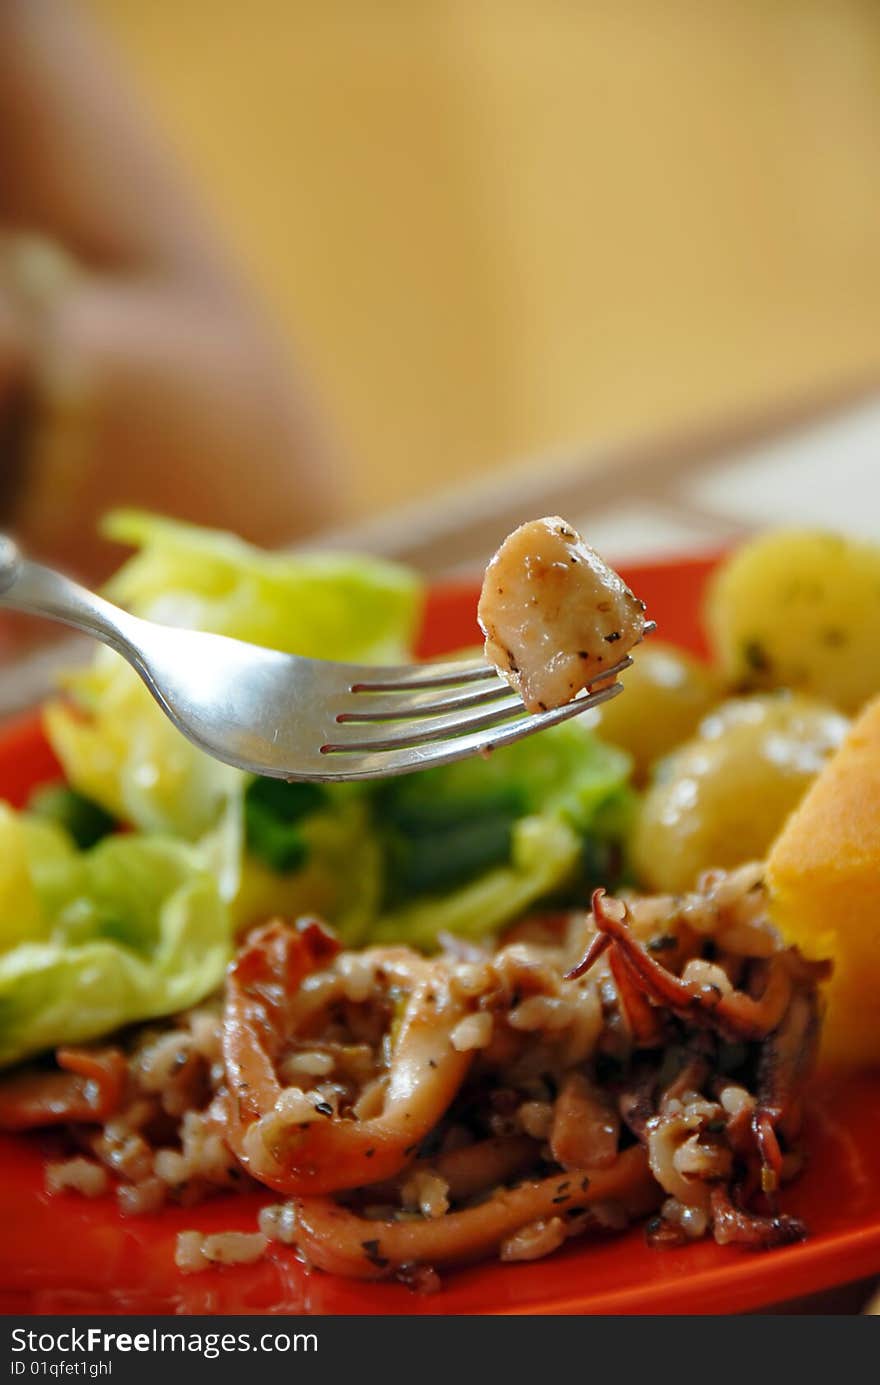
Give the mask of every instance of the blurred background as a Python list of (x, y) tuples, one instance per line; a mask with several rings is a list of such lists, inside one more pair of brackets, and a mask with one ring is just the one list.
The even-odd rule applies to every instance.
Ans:
[[(524, 476), (523, 459), (578, 455), (586, 468), (614, 446), (871, 383), (880, 358), (880, 9), (874, 0), (328, 0), (32, 0), (9, 0), (0, 82), (17, 88), (16, 120), (2, 134), (0, 216), (13, 234), (40, 232), (71, 256), (72, 273), (98, 277), (137, 302), (103, 309), (81, 330), (57, 328), (53, 296), (39, 291), (38, 389), (6, 389), (6, 472), (18, 471), (18, 521), (35, 543), (86, 570), (107, 561), (85, 536), (104, 500), (131, 500), (229, 525), (270, 543), (327, 525), (344, 526), (479, 477)], [(169, 267), (166, 319), (145, 298)], [(52, 413), (62, 413), (72, 460), (58, 461)], [(48, 199), (33, 190), (49, 169), (57, 185)], [(35, 394), (43, 424), (30, 454)], [(650, 485), (650, 450), (636, 468)]]
[(871, 0), (640, 0), (417, 0), (254, 0), (245, 11), (237, 0), (91, 0), (95, 12), (121, 45), (132, 73), (252, 280), (304, 354), (350, 458), (348, 507), (360, 514), (516, 457), (631, 433), (755, 403), (876, 364), (880, 355), (880, 8)]

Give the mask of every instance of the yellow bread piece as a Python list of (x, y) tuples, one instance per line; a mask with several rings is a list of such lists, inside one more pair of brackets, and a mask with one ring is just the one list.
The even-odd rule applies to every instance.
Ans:
[(823, 1061), (847, 1066), (880, 1064), (880, 697), (868, 705), (791, 816), (770, 851), (767, 874), (773, 919), (787, 941), (811, 958), (833, 958), (835, 971), (827, 989), (828, 1007), (821, 1050)]

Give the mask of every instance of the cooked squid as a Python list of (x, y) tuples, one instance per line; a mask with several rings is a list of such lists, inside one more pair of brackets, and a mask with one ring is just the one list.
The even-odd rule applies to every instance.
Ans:
[(325, 1096), (308, 1097), (300, 1088), (283, 1088), (272, 1062), (288, 1036), (285, 1030), (285, 1012), (300, 983), (338, 950), (332, 938), (313, 921), (295, 931), (276, 924), (254, 931), (229, 974), (223, 1032), (223, 1048), (229, 1085), (229, 1142), (240, 1161), (259, 1181), (286, 1193), (322, 1192), (363, 1185), (394, 1174), (410, 1160), (419, 1142), (443, 1116), (470, 1065), (471, 1055), (454, 1048), (450, 1033), (464, 1014), (450, 994), (445, 977), (416, 954), (392, 948), (381, 958), (381, 971), (402, 997), (397, 1032), (377, 1114), (364, 1120), (345, 1118)]
[(57, 1070), (51, 1071), (29, 1066), (7, 1078), (0, 1086), (0, 1131), (20, 1131), (73, 1122), (102, 1123), (113, 1116), (121, 1104), (127, 1066), (125, 1057), (120, 1049), (63, 1048), (56, 1053)]
[(477, 614), (485, 636), (486, 657), (521, 695), (529, 712), (562, 706), (605, 676), (643, 636), (645, 629), (644, 607), (615, 572), (589, 547), (570, 525), (556, 516), (525, 523), (506, 539), (487, 566)]
[[(428, 958), (400, 945), (346, 953), (318, 920), (267, 924), (250, 933), (231, 967), (221, 1004), (139, 1038), (125, 1059), (94, 1055), (92, 1073), (115, 1072), (112, 1083), (89, 1089), (93, 1107), (51, 1103), (70, 1073), (43, 1071), (0, 1085), (0, 1110), (32, 1125), (66, 1118), (80, 1160), (67, 1181), (81, 1178), (83, 1149), (114, 1179), (125, 1212), (152, 1212), (167, 1201), (190, 1202), (233, 1186), (271, 1188), (286, 1201), (262, 1209), (260, 1234), (292, 1247), (314, 1268), (362, 1278), (395, 1277), (422, 1291), (438, 1286), (437, 1272), (492, 1256), (513, 1262), (549, 1254), (573, 1237), (613, 1233), (648, 1215), (647, 1239), (660, 1248), (712, 1233), (723, 1244), (768, 1248), (802, 1237), (806, 1228), (777, 1204), (785, 1183), (800, 1169), (804, 1095), (818, 1031), (818, 988), (828, 969), (784, 947), (770, 926), (760, 866), (713, 873), (691, 895), (612, 898), (597, 890), (590, 910), (520, 920), (498, 949), (453, 947)], [(179, 1263), (189, 1271), (216, 1260), (214, 1237), (206, 1248), (183, 1245)], [(76, 1073), (90, 1071), (80, 1054)]]

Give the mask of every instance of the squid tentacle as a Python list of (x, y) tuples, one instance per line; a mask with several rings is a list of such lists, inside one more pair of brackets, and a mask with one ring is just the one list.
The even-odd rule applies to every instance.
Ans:
[(0, 1086), (0, 1131), (20, 1131), (73, 1122), (100, 1124), (114, 1115), (122, 1103), (128, 1062), (119, 1048), (92, 1049), (67, 1047), (59, 1049), (56, 1054), (59, 1071), (25, 1069), (6, 1078)]
[(619, 1201), (632, 1219), (654, 1210), (663, 1195), (650, 1173), (644, 1151), (636, 1145), (622, 1153), (612, 1168), (566, 1172), (498, 1192), (485, 1202), (429, 1220), (372, 1221), (328, 1198), (296, 1198), (298, 1247), (312, 1265), (327, 1271), (365, 1279), (385, 1278), (405, 1266), (419, 1265), (440, 1268), (469, 1263), (490, 1256), (509, 1237), (537, 1220), (555, 1217), (574, 1219), (597, 1202)]
[(472, 1053), (455, 1050), (450, 1034), (463, 1013), (444, 993), (444, 979), (430, 964), (413, 954), (410, 968), (400, 960), (395, 980), (410, 987), (392, 1054), (383, 1108), (376, 1118), (365, 1120), (323, 1114), (307, 1122), (286, 1118), (279, 1104), (284, 1092), (274, 1067), (285, 1037), (283, 996), (292, 994), (309, 973), (322, 967), (339, 947), (319, 925), (309, 924), (295, 931), (275, 923), (251, 935), (239, 960), (229, 972), (223, 1030), (223, 1051), (229, 1085), (227, 1138), (238, 1160), (258, 1180), (286, 1194), (322, 1193), (352, 1188), (395, 1176), (412, 1158), (419, 1143), (438, 1122), (457, 1093), (472, 1061)]
[[(792, 995), (792, 980), (781, 955), (769, 969), (763, 994), (756, 998), (742, 991), (723, 996), (682, 980), (656, 960), (632, 934), (628, 925), (628, 909), (622, 901), (610, 898), (600, 889), (593, 892), (591, 907), (595, 924), (601, 936), (609, 938), (612, 948), (625, 957), (630, 975), (637, 976), (642, 987), (655, 1005), (665, 1007), (676, 1013), (723, 1029), (737, 1038), (748, 1040), (763, 1038), (779, 1024), (786, 1012)], [(580, 975), (593, 964), (605, 949), (594, 940), (585, 958), (569, 975)]]

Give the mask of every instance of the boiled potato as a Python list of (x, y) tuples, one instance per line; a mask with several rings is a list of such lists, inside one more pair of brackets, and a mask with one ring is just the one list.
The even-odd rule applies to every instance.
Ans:
[(831, 752), (841, 743), (847, 730), (848, 720), (828, 705), (800, 694), (773, 693), (739, 698), (723, 703), (702, 721), (698, 735), (661, 763), (641, 805), (632, 848), (633, 862), (641, 883), (657, 890), (677, 892), (693, 887), (701, 870), (714, 867), (729, 868), (750, 860), (763, 858), (790, 812), (794, 809)]
[(603, 740), (621, 747), (633, 757), (636, 782), (644, 782), (652, 764), (693, 734), (702, 718), (719, 696), (719, 679), (705, 664), (687, 653), (652, 638), (636, 650), (633, 666), (620, 676), (625, 692), (599, 709), (598, 731)]
[(852, 713), (880, 688), (880, 547), (821, 532), (791, 530), (768, 533), (741, 547), (719, 570), (709, 589), (706, 611), (708, 631), (717, 661), (729, 684), (739, 689), (785, 687), (806, 691)]

